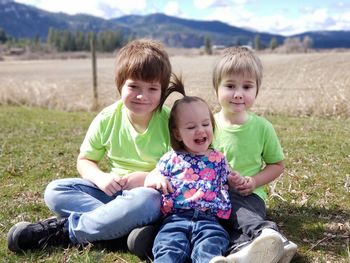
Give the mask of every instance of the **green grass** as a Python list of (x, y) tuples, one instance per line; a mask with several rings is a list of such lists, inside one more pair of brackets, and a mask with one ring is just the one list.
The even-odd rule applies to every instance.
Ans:
[[(284, 234), (299, 245), (298, 254), (292, 262), (349, 262), (350, 204), (350, 119), (299, 118), (283, 116), (266, 116), (274, 125), (280, 137), (286, 156), (286, 171), (275, 183), (271, 190), (274, 194), (268, 201), (268, 215), (270, 219), (277, 222)], [(73, 248), (65, 249), (51, 249), (46, 251), (30, 252), (24, 255), (16, 255), (7, 250), (6, 234), (12, 225), (19, 221), (34, 221), (51, 216), (43, 201), (43, 192), (48, 182), (58, 178), (78, 176), (75, 164), (80, 145), (94, 114), (82, 112), (64, 112), (33, 108), (0, 106), (0, 174), (1, 178), (0, 205), (0, 257), (3, 262), (139, 262), (137, 258), (127, 253), (119, 253), (93, 249), (89, 247), (82, 249)]]

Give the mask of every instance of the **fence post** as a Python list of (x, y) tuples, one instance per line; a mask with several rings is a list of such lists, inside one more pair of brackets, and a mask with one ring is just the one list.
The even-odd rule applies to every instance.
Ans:
[(93, 97), (92, 110), (94, 111), (98, 109), (98, 101), (97, 82), (97, 78), (96, 59), (96, 38), (94, 33), (93, 32), (90, 42), (91, 51), (92, 63), (92, 71), (93, 89)]

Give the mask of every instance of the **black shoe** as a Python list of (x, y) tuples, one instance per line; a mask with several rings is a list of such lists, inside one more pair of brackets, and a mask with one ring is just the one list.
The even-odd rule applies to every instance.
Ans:
[(108, 240), (96, 241), (92, 242), (93, 246), (97, 249), (104, 249), (111, 252), (116, 252), (120, 251), (125, 252), (128, 250), (127, 243), (127, 236), (124, 236), (119, 238)]
[(152, 260), (153, 258), (152, 249), (154, 240), (157, 233), (161, 225), (157, 224), (153, 224), (155, 225), (149, 225), (134, 229), (130, 233), (127, 240), (127, 245), (130, 252), (137, 256), (142, 260)]
[(17, 253), (22, 252), (26, 250), (33, 249), (43, 249), (49, 246), (68, 246), (70, 242), (69, 237), (68, 229), (65, 225), (67, 218), (62, 219), (52, 218), (47, 219), (37, 223), (21, 222), (14, 225), (9, 231), (7, 235), (8, 249), (12, 251)]

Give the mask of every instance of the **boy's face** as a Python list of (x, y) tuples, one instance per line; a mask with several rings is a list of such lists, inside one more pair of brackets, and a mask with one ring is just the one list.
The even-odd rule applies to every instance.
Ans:
[(147, 82), (140, 80), (127, 79), (121, 89), (121, 99), (129, 111), (133, 114), (141, 116), (150, 116), (160, 103), (161, 93), (161, 85), (159, 81), (151, 82)]
[(218, 96), (218, 100), (223, 110), (229, 113), (234, 114), (241, 113), (246, 111), (252, 107), (255, 100), (257, 92), (256, 77), (245, 74), (232, 74), (223, 78), (218, 87), (217, 96)]
[(174, 132), (174, 136), (178, 141), (182, 141), (185, 146), (185, 150), (190, 153), (197, 154), (205, 154), (207, 151), (212, 141), (213, 135), (213, 128), (208, 107), (206, 104), (200, 101), (196, 101), (188, 103), (184, 103), (179, 106), (176, 111), (176, 128), (171, 132)]

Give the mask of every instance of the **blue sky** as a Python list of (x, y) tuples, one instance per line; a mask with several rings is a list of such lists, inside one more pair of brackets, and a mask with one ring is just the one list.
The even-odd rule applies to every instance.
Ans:
[(169, 1), (161, 0), (50, 0), (14, 0), (18, 2), (31, 5), (53, 12), (64, 12), (69, 14), (84, 13), (108, 19), (122, 16), (123, 15), (135, 14), (144, 15), (159, 12), (183, 18), (201, 20), (218, 20), (234, 26), (251, 29), (262, 32), (266, 32), (280, 34), (286, 36), (307, 31), (320, 30), (350, 30), (350, 0), (177, 0), (179, 1), (171, 0)]

